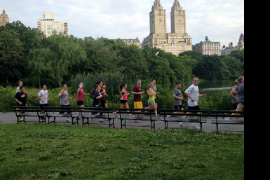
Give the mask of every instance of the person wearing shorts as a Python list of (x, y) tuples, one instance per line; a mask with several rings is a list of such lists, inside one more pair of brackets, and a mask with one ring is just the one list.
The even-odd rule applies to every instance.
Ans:
[[(77, 101), (77, 105), (80, 107), (84, 107), (83, 98), (83, 96), (88, 95), (90, 94), (88, 93), (84, 93), (83, 85), (82, 81), (79, 85), (79, 89), (78, 87), (77, 91), (78, 96)], [(82, 118), (78, 117), (77, 120), (79, 120)], [(80, 114), (79, 112), (78, 114)]]
[[(242, 111), (244, 107), (244, 77), (242, 76), (238, 78), (238, 80), (241, 84), (235, 89), (238, 94), (238, 99), (237, 103), (238, 103), (236, 111)], [(233, 115), (237, 115), (237, 113), (233, 113)]]
[[(199, 94), (198, 82), (199, 82), (198, 78), (196, 77), (194, 77), (193, 80), (193, 84), (185, 91), (185, 95), (188, 96), (188, 110), (197, 110), (199, 111), (200, 109), (199, 104), (198, 106), (199, 98), (200, 97), (206, 97), (206, 94)], [(200, 128), (196, 123), (193, 123), (192, 126), (193, 127), (197, 129), (201, 129)], [(196, 119), (199, 119), (199, 116), (196, 116)], [(187, 118), (187, 117), (188, 116), (184, 117)], [(199, 114), (201, 113), (197, 113)]]
[[(232, 105), (232, 111), (236, 111), (238, 103), (237, 100), (238, 102), (238, 94), (235, 89), (240, 85), (240, 81), (239, 83), (238, 79), (236, 79), (235, 82), (236, 85), (233, 87), (231, 93), (230, 91), (230, 96), (233, 98), (231, 99)], [(231, 117), (229, 118), (225, 118), (225, 120), (230, 120), (233, 118)], [(236, 120), (238, 120), (238, 117), (236, 117)]]
[[(20, 109), (25, 109), (23, 108), (27, 106), (26, 102), (26, 98), (28, 98), (28, 94), (24, 91), (24, 87), (22, 86), (20, 86), (20, 88), (19, 92), (16, 93), (15, 98), (16, 103), (17, 101), (17, 106), (20, 106), (19, 110)], [(20, 121), (23, 121), (23, 118), (21, 117), (19, 117)], [(19, 112), (22, 114), (25, 112), (23, 111)]]
[[(73, 98), (69, 97), (69, 94), (67, 88), (67, 84), (65, 84), (64, 83), (63, 88), (60, 92), (58, 96), (60, 98), (61, 98), (60, 102), (60, 106), (63, 107), (70, 107), (70, 105), (68, 99), (72, 99)], [(66, 121), (68, 122), (71, 122), (69, 117), (68, 116)], [(63, 114), (66, 112), (59, 112), (59, 114)]]
[[(41, 86), (43, 87), (42, 88), (38, 94), (37, 97), (39, 99), (40, 103), (41, 113), (44, 114), (45, 112), (44, 113), (44, 108), (45, 106), (49, 106), (48, 103), (49, 99), (48, 97), (49, 93), (48, 92), (45, 84)], [(43, 117), (41, 117), (41, 119), (46, 119)]]
[[(137, 81), (137, 85), (133, 88), (132, 93), (134, 96), (134, 108), (137, 109), (143, 109), (143, 104), (141, 100), (141, 95), (145, 93), (141, 91), (141, 81), (139, 78)], [(138, 120), (136, 120), (135, 123), (140, 123), (140, 121)], [(138, 114), (137, 117), (140, 117), (140, 114)], [(138, 111), (136, 112), (140, 112), (142, 111)]]
[(157, 113), (157, 105), (155, 101), (155, 97), (154, 95), (159, 93), (154, 92), (153, 87), (154, 87), (154, 83), (152, 82), (148, 85), (148, 89), (147, 93), (149, 97), (148, 102), (148, 108), (151, 109), (155, 109), (155, 117), (157, 117), (158, 119), (156, 120), (160, 120), (158, 116)]
[[(173, 95), (174, 101), (174, 109), (179, 110), (183, 110), (182, 99), (183, 101), (183, 96), (180, 89), (181, 87), (181, 82), (176, 82), (176, 89), (175, 87)], [(181, 122), (177, 123), (181, 126), (182, 126), (186, 123)], [(167, 118), (170, 118), (174, 116), (168, 115), (167, 114)], [(180, 120), (182, 117), (183, 116), (179, 116)], [(180, 113), (178, 112), (174, 112), (177, 113), (179, 114)], [(183, 113), (181, 112), (180, 112), (181, 115)]]

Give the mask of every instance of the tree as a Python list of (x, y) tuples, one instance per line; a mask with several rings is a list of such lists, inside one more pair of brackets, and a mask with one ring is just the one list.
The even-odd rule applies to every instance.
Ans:
[(69, 42), (69, 37), (62, 34), (56, 34), (56, 32), (54, 32), (48, 39), (48, 44), (46, 47), (50, 49), (50, 54), (48, 55), (50, 58), (48, 61), (47, 65), (51, 67), (50, 71), (49, 72), (49, 76), (58, 81), (59, 87), (61, 87), (63, 78), (64, 76), (68, 75), (68, 68), (76, 64), (76, 63), (80, 63), (81, 60), (85, 60), (87, 58), (86, 54), (84, 50), (80, 45), (78, 41), (71, 38)]
[(20, 71), (15, 67), (19, 64), (22, 57), (23, 51), (23, 45), (20, 41), (19, 36), (18, 34), (11, 30), (5, 30), (0, 32), (0, 73), (2, 77), (7, 84), (9, 84), (9, 78), (12, 77), (21, 75)]

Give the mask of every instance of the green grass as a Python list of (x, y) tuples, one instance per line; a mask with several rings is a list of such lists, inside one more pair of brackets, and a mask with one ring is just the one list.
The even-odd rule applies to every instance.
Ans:
[(157, 131), (130, 129), (126, 130), (112, 129), (97, 127), (69, 126), (30, 124), (6, 124), (0, 126), (1, 131), (0, 138), (0, 179), (68, 179), (98, 179), (102, 180), (121, 179), (137, 179), (142, 180), (146, 179), (157, 180), (173, 179), (177, 180), (184, 179), (193, 180), (244, 179), (244, 134), (231, 134), (211, 133), (209, 134), (199, 131), (185, 129), (175, 130), (157, 130)]

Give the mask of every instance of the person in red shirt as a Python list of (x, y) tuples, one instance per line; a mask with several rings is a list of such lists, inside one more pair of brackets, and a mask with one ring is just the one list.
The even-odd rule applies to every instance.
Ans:
[[(84, 93), (83, 84), (84, 83), (80, 83), (79, 86), (78, 90), (77, 91), (78, 95), (77, 104), (79, 107), (84, 107), (83, 100), (83, 96), (88, 95), (90, 94), (88, 93)], [(78, 119), (80, 119), (79, 116)]]
[[(137, 81), (137, 85), (133, 88), (132, 93), (134, 96), (134, 108), (137, 109), (143, 109), (143, 104), (141, 100), (141, 95), (145, 93), (141, 91), (141, 81), (139, 78)], [(140, 121), (135, 121), (135, 123), (140, 123)], [(136, 115), (139, 117), (140, 115), (141, 114)], [(140, 112), (139, 110), (138, 112)]]

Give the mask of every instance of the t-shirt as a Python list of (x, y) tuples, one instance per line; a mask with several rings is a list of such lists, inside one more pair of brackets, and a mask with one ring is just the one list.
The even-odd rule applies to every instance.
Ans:
[[(182, 98), (182, 94), (180, 89), (176, 88), (175, 87), (174, 94), (172, 94), (180, 98), (181, 96)], [(182, 105), (182, 100), (174, 98), (174, 105)]]
[[(156, 84), (153, 88), (154, 92), (157, 92), (157, 89)], [(156, 100), (156, 93), (154, 96)]]
[(15, 97), (18, 101), (22, 102), (22, 105), (20, 105), (18, 102), (17, 105), (19, 106), (25, 106), (26, 104), (26, 96), (25, 92), (20, 92), (16, 93)]
[(77, 88), (79, 89), (77, 90), (81, 90), (78, 92), (78, 97), (77, 101), (83, 101), (84, 91), (84, 89)]
[(236, 89), (236, 90), (238, 93), (238, 103), (244, 103), (244, 84), (240, 84)]
[(96, 89), (94, 92), (94, 97), (93, 106), (100, 105), (101, 105), (101, 100), (102, 98), (97, 99), (97, 97), (101, 95), (100, 92), (99, 93)]
[(189, 107), (193, 107), (198, 106), (199, 98), (199, 90), (198, 86), (196, 86), (192, 84), (185, 92), (190, 94), (190, 95), (194, 100), (194, 102), (192, 102), (192, 101), (189, 97), (188, 100), (188, 105)]
[[(232, 98), (232, 104), (237, 104), (237, 103), (236, 99)], [(234, 93), (233, 95), (237, 98), (238, 98), (238, 93)], [(236, 88), (237, 87), (233, 87), (232, 89)]]
[(20, 87), (18, 86), (16, 89), (16, 93), (18, 93), (20, 91)]
[[(134, 94), (134, 102), (140, 102), (141, 100), (141, 94)], [(141, 88), (137, 85), (133, 88), (132, 92), (141, 92)]]
[(45, 91), (42, 89), (38, 94), (38, 96), (44, 101), (43, 103), (40, 99), (40, 104), (48, 104), (48, 91), (47, 90)]

